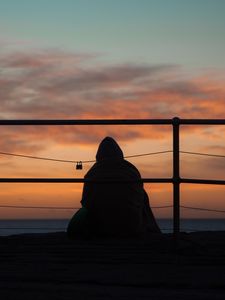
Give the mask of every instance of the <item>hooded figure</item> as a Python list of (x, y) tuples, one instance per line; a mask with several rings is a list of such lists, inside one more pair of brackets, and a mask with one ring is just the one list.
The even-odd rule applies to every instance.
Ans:
[[(136, 167), (124, 159), (123, 153), (121, 149), (114, 139), (110, 137), (106, 137), (100, 144), (96, 156), (96, 162), (85, 176), (85, 179), (96, 181), (85, 183), (84, 185), (81, 203), (83, 208), (72, 218), (67, 231), (70, 236), (76, 235), (77, 231), (74, 227), (76, 225), (80, 235), (84, 232), (87, 234), (105, 236), (136, 236), (148, 232), (160, 233), (160, 231), (149, 205), (148, 196), (143, 187), (140, 174)], [(77, 223), (78, 219), (83, 220)], [(77, 218), (76, 222), (73, 221)], [(103, 181), (108, 181), (103, 183)]]

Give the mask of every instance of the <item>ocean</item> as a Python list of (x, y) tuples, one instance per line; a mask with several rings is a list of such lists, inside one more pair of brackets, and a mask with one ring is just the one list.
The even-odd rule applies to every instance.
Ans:
[[(42, 220), (44, 219), (36, 220), (29, 220), (0, 220), (0, 236), (4, 236), (21, 234), (30, 233), (41, 233), (60, 232), (64, 231), (65, 233), (69, 220), (67, 219), (50, 219)], [(181, 231), (189, 232), (198, 231), (225, 231), (225, 219), (181, 219)], [(171, 233), (173, 228), (173, 219), (158, 219), (157, 221), (163, 233)]]

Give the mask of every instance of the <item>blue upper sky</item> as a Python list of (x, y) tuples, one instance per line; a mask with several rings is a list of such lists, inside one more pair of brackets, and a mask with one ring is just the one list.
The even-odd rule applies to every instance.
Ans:
[(119, 62), (146, 63), (178, 64), (192, 69), (225, 67), (225, 0), (219, 0), (37, 0), (0, 0), (0, 41), (20, 42), (25, 45), (32, 45), (36, 47), (47, 47), (94, 54), (99, 54), (101, 58), (109, 63)]

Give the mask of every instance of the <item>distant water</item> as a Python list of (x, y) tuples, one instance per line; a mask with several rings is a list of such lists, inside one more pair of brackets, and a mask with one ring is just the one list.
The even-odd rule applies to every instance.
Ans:
[(34, 220), (28, 220), (24, 219), (26, 220), (0, 220), (0, 236), (13, 235), (17, 234), (30, 233), (45, 233), (52, 232), (65, 231), (67, 227), (69, 220), (63, 219), (56, 219)]
[[(180, 231), (186, 232), (203, 231), (225, 231), (225, 219), (181, 219), (180, 222)], [(173, 230), (173, 220), (171, 219), (158, 219), (157, 221), (163, 233), (171, 233)]]
[[(63, 231), (65, 232), (69, 221), (68, 219), (48, 219), (46, 220), (0, 220), (0, 236), (4, 236), (11, 235), (27, 233), (43, 233)], [(225, 231), (225, 219), (182, 219), (181, 222), (181, 231), (191, 232), (194, 231)], [(173, 223), (172, 219), (158, 219), (157, 221), (163, 233), (172, 233)]]

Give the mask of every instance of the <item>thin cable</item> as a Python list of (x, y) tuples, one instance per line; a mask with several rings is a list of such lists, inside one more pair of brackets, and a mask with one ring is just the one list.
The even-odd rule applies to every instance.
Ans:
[[(1, 155), (3, 155), (19, 157), (33, 159), (42, 160), (59, 162), (68, 163), (72, 163), (74, 164), (78, 162), (87, 163), (93, 163), (97, 161), (95, 160), (81, 160), (83, 161), (77, 160), (68, 160), (60, 159), (45, 157), (34, 156), (19, 154), (12, 153), (6, 152), (0, 152)], [(154, 152), (141, 154), (125, 156), (124, 158), (129, 158), (147, 156), (161, 154), (172, 152), (172, 150), (168, 150), (164, 151)]]
[[(50, 206), (52, 207), (46, 206), (26, 206), (10, 205), (0, 205), (0, 208), (8, 208), (29, 209), (54, 209), (59, 210), (63, 209), (61, 210), (71, 209), (76, 210), (74, 209), (79, 209), (82, 207), (62, 207)], [(170, 208), (173, 206), (171, 205), (169, 206), (160, 206), (150, 207), (154, 209), (166, 208)]]
[(128, 158), (139, 157), (153, 155), (168, 153), (170, 153), (173, 151), (171, 150), (167, 150), (165, 151), (153, 152), (149, 153), (139, 154), (126, 156), (123, 158)]
[(42, 160), (53, 161), (67, 163), (75, 163), (78, 161), (69, 160), (65, 160), (52, 158), (42, 157), (34, 156), (19, 154), (4, 152), (0, 152), (0, 154), (10, 156), (12, 156), (26, 158), (33, 159)]
[[(81, 208), (82, 207), (65, 207), (47, 206), (27, 206), (9, 205), (0, 205), (0, 208), (8, 208), (25, 209), (47, 209), (64, 210), (68, 210), (72, 209), (73, 210), (77, 210)], [(196, 207), (184, 206), (180, 206), (180, 208), (195, 210), (208, 211), (212, 212), (225, 213), (225, 210), (212, 209)], [(168, 206), (151, 206), (152, 209), (162, 209), (171, 208), (174, 206), (170, 205), (166, 205)]]
[[(78, 162), (78, 161), (84, 163), (93, 163), (97, 161), (95, 160), (82, 160), (84, 161), (76, 160), (71, 160), (59, 159), (47, 157), (43, 157), (35, 156), (20, 154), (5, 152), (0, 152), (1, 155), (4, 155), (18, 157), (33, 159), (49, 161), (52, 161), (66, 163), (72, 163), (74, 164)], [(173, 152), (171, 151), (173, 150), (165, 150), (167, 151), (162, 151), (154, 152), (139, 154), (125, 156), (124, 158), (131, 158), (147, 156), (154, 155), (169, 153)], [(180, 153), (194, 155), (205, 156), (214, 157), (225, 158), (225, 155), (212, 154), (208, 153), (193, 152), (187, 151), (180, 151)]]
[(216, 157), (225, 158), (225, 155), (212, 154), (208, 153), (191, 152), (187, 151), (180, 151), (180, 153), (195, 155), (204, 156)]
[(12, 208), (27, 209), (52, 209), (59, 210), (74, 209), (74, 210), (77, 209), (81, 209), (78, 207), (60, 207), (50, 206), (52, 207), (44, 206), (25, 206), (9, 205), (0, 205), (1, 208)]
[(225, 210), (210, 209), (206, 208), (195, 207), (183, 206), (179, 206), (182, 208), (187, 209), (198, 210), (205, 211), (216, 212), (221, 213), (225, 213)]
[(168, 206), (151, 206), (152, 209), (160, 209), (171, 208), (174, 206), (170, 205), (166, 205)]

